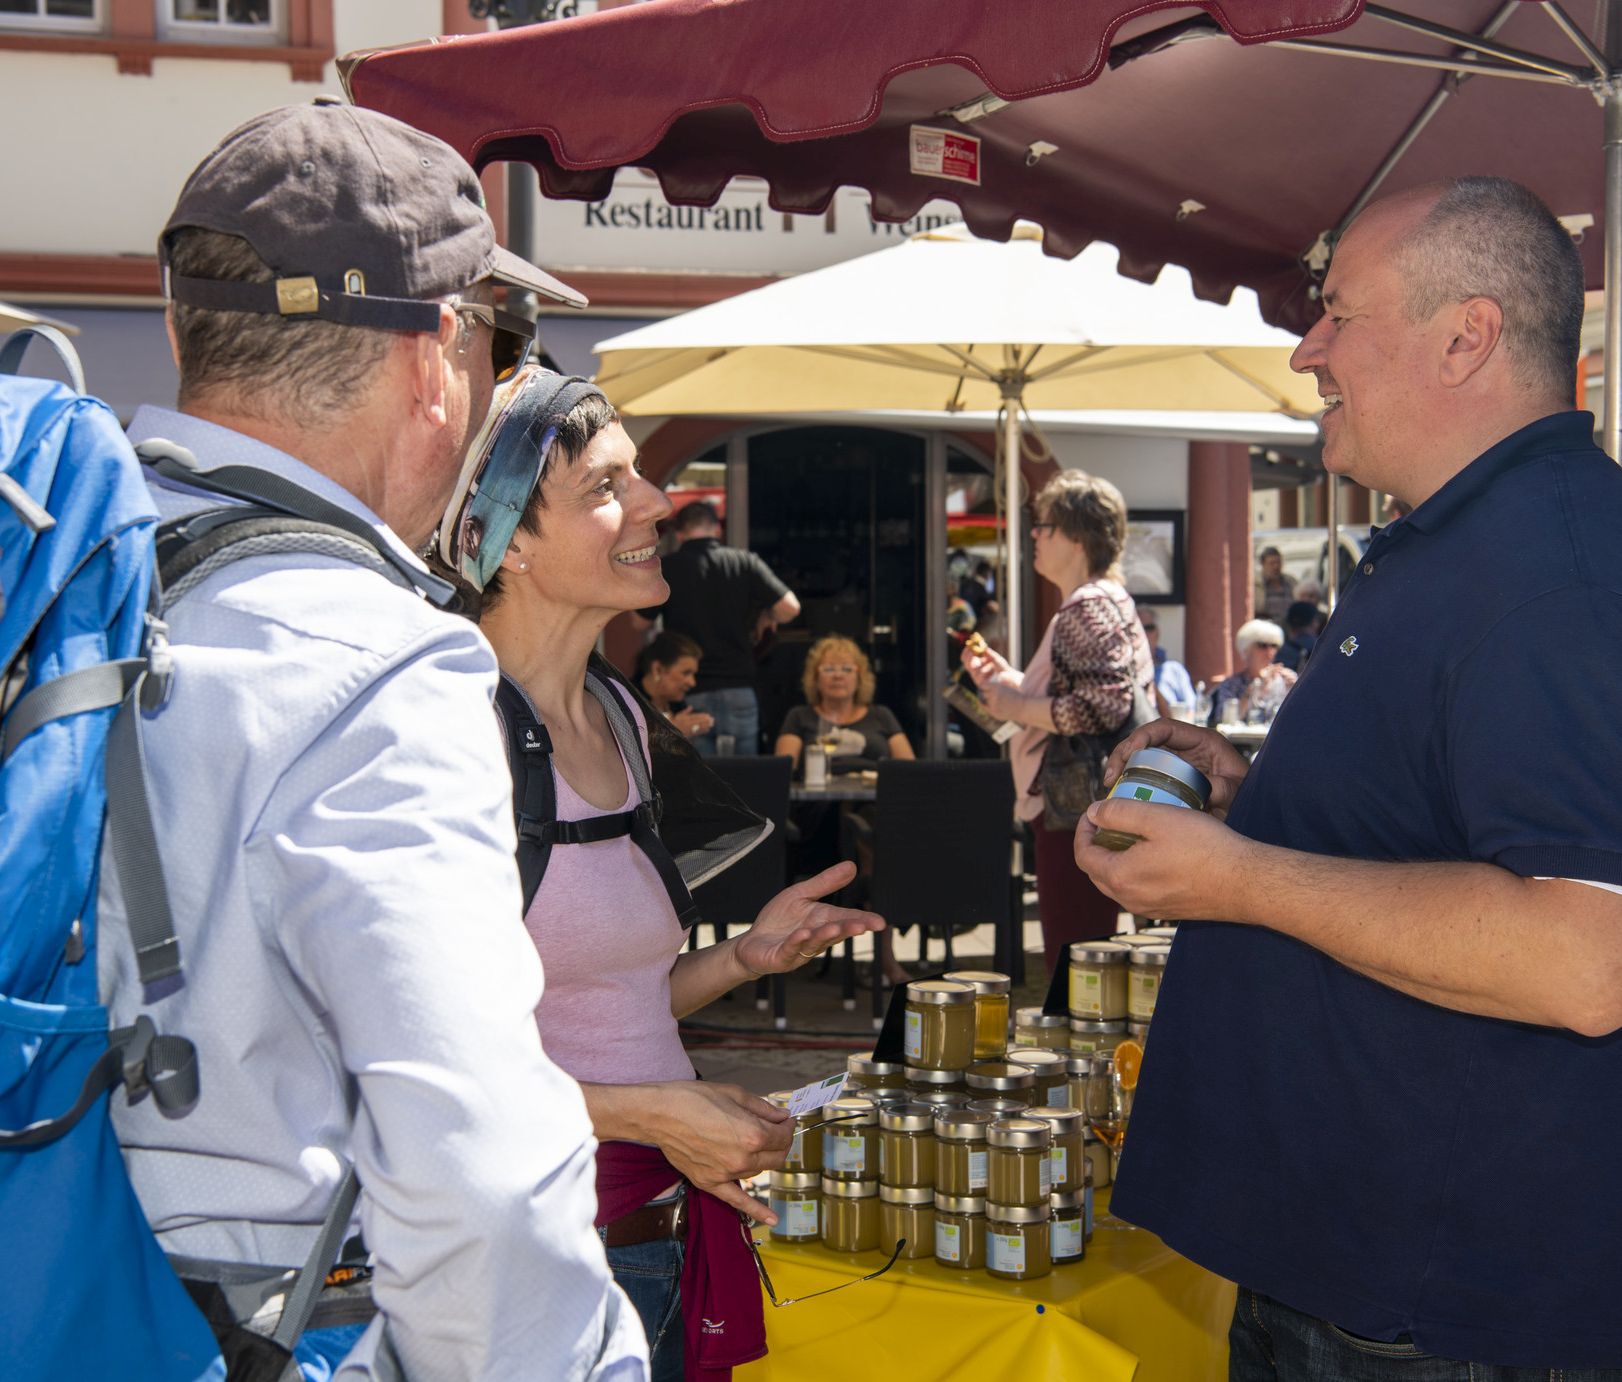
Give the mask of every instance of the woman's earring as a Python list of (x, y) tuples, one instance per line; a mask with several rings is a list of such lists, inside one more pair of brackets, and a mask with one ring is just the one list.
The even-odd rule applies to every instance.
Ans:
[(529, 563), (520, 561), (518, 564), (518, 570), (521, 572), (526, 572), (529, 568)]

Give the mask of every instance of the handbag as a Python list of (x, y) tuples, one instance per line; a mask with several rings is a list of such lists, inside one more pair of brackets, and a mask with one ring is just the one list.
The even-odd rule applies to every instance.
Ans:
[[(1105, 796), (1104, 766), (1112, 752), (1132, 731), (1158, 717), (1142, 686), (1132, 683), (1132, 704), (1122, 724), (1112, 731), (1052, 736), (1046, 745), (1037, 780), (1043, 799), (1043, 826), (1050, 830), (1074, 830), (1091, 803)], [(1124, 631), (1127, 624), (1113, 598), (1109, 602)]]

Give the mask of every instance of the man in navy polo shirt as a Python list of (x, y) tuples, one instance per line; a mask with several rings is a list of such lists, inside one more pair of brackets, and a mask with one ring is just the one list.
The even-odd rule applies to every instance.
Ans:
[[(1583, 299), (1582, 267), (1567, 234), (1534, 196), (1512, 183), (1472, 177), (1373, 204), (1343, 236), (1325, 282), (1325, 315), (1298, 347), (1293, 366), (1319, 378), (1327, 468), (1398, 496), (1413, 512), (1376, 535), (1253, 766), (1211, 732), (1163, 720), (1130, 735), (1110, 766), (1150, 743), (1178, 751), (1213, 778), (1212, 815), (1124, 800), (1096, 803), (1077, 833), (1077, 863), (1133, 913), (1181, 920), (1112, 1207), (1241, 1287), (1230, 1339), (1232, 1380), (1441, 1382), (1622, 1379), (1622, 878), (1622, 733), (1608, 685), (1622, 644), (1622, 473), (1593, 445), (1591, 415), (1571, 410)], [(1119, 855), (1091, 843), (1099, 825), (1143, 837)]]

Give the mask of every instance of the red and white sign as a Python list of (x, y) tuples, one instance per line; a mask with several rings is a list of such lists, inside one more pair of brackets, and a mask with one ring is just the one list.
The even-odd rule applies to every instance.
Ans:
[(954, 131), (914, 125), (910, 129), (910, 167), (912, 173), (979, 185), (981, 141), (978, 137)]

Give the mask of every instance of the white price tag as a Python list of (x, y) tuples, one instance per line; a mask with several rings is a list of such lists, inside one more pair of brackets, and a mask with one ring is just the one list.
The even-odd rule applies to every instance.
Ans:
[(810, 1112), (841, 1096), (848, 1077), (844, 1072), (819, 1082), (796, 1089), (791, 1095), (787, 1107), (788, 1111), (797, 1116)]

